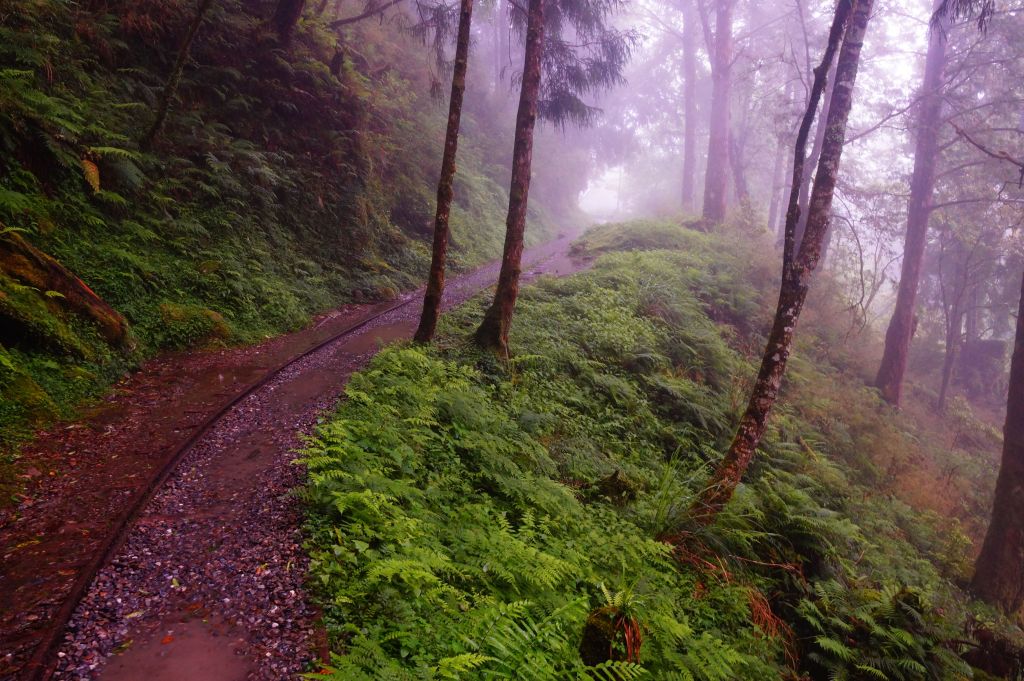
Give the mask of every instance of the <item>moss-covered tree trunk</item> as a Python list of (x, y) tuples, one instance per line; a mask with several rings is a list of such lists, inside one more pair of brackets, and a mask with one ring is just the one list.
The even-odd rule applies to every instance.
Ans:
[[(63, 308), (91, 321), (105, 340), (117, 347), (127, 347), (130, 342), (127, 323), (123, 317), (73, 273), (52, 257), (36, 248), (18, 234), (11, 232), (0, 237), (0, 272), (22, 285), (36, 289), (40, 296), (51, 296)], [(0, 304), (0, 319), (11, 331), (18, 330), (24, 321), (16, 315), (9, 314), (4, 305)]]
[[(840, 163), (864, 35), (870, 19), (873, 0), (841, 0), (837, 8), (824, 63), (816, 70), (814, 89), (820, 93), (836, 44), (842, 39), (835, 75), (836, 80), (821, 154), (811, 196), (806, 232), (796, 257), (790, 260), (793, 233), (799, 212), (793, 196), (798, 190), (800, 163), (795, 165), (789, 212), (787, 219), (787, 250), (784, 254), (783, 276), (776, 313), (758, 375), (747, 407), (729, 450), (716, 469), (709, 484), (691, 508), (691, 516), (697, 524), (709, 524), (730, 499), (751, 461), (766, 429), (768, 417), (777, 397), (790, 352), (794, 330), (807, 294), (811, 276), (819, 261), (821, 246), (829, 225), (833, 195)], [(801, 127), (797, 157), (803, 156), (799, 144), (806, 144), (808, 124)], [(841, 14), (851, 9), (844, 38), (842, 30)], [(807, 108), (812, 118), (818, 103), (814, 96)], [(843, 6), (852, 2), (852, 9)]]
[(1022, 278), (1021, 294), (1011, 366), (1001, 466), (997, 480), (991, 520), (982, 548), (977, 560), (971, 586), (972, 590), (977, 596), (1009, 613), (1016, 613), (1024, 604), (1024, 278)]
[(708, 150), (702, 214), (703, 218), (711, 222), (719, 222), (724, 220), (726, 213), (730, 145), (729, 138), (731, 119), (730, 112), (732, 53), (732, 20), (734, 0), (716, 0), (714, 44), (707, 46), (711, 55), (712, 86), (709, 127)]
[(893, 314), (886, 332), (884, 351), (875, 382), (883, 398), (892, 405), (899, 406), (909, 349), (913, 334), (917, 292), (923, 263), (934, 182), (935, 165), (939, 150), (938, 135), (942, 122), (943, 88), (943, 73), (946, 61), (945, 29), (932, 29), (927, 55), (915, 149), (914, 167), (911, 181), (907, 225), (899, 286)]
[(506, 234), (501, 267), (494, 299), (475, 335), (476, 344), (508, 356), (508, 336), (518, 291), (531, 172), (533, 137), (537, 114), (541, 75), (541, 60), (543, 51), (544, 13), (544, 0), (529, 0), (524, 63), (515, 131), (509, 204), (506, 225)]
[(189, 57), (191, 45), (208, 11), (212, 5), (213, 0), (200, 0), (196, 12), (183, 40), (174, 64), (160, 95), (153, 123), (140, 141), (140, 147), (144, 150), (148, 150), (160, 134), (164, 126), (170, 103), (176, 94), (184, 66)]
[(461, 0), (456, 50), (451, 89), (448, 121), (438, 189), (434, 228), (432, 258), (420, 321), (414, 339), (418, 342), (427, 343), (433, 338), (439, 316), (445, 281), (446, 261), (449, 237), (449, 219), (453, 196), (453, 182), (456, 170), (456, 156), (464, 91), (465, 91), (473, 0)]

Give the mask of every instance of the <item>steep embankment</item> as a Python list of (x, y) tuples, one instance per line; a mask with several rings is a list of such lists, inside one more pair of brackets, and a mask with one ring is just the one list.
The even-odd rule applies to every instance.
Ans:
[[(468, 303), (449, 319), (439, 349), (398, 346), (382, 352), (347, 388), (347, 399), (306, 450), (312, 570), (336, 654), (330, 679), (421, 678), (638, 678), (644, 669), (658, 678), (707, 679), (835, 678), (960, 679), (967, 669), (957, 656), (969, 605), (955, 585), (966, 569), (971, 544), (954, 519), (899, 499), (940, 497), (970, 481), (928, 476), (959, 453), (941, 444), (950, 431), (931, 432), (890, 412), (864, 384), (858, 365), (863, 338), (842, 346), (847, 321), (827, 295), (813, 302), (769, 436), (736, 499), (711, 528), (694, 528), (686, 509), (727, 443), (749, 388), (776, 286), (770, 247), (753, 234), (704, 235), (663, 222), (605, 226), (585, 236), (579, 250), (600, 257), (592, 270), (565, 280), (545, 280), (524, 290), (512, 331), (516, 358), (504, 365), (462, 343), (481, 313), (481, 304)], [(972, 453), (986, 458), (990, 442)]]
[[(102, 389), (129, 365), (162, 349), (249, 341), (302, 325), (312, 314), (343, 302), (387, 298), (418, 283), (426, 270), (433, 192), (445, 121), (444, 108), (430, 98), (432, 80), (424, 47), (390, 23), (365, 22), (334, 33), (310, 16), (283, 45), (266, 23), (275, 6), (270, 0), (216, 0), (200, 27), (163, 132), (149, 152), (138, 149), (196, 6), (187, 0), (65, 3), (17, 0), (0, 17), (0, 341), (0, 447), (7, 451), (37, 423), (59, 416)], [(453, 268), (460, 269), (500, 253), (505, 198), (503, 166), (485, 159), (480, 146), (503, 139), (502, 116), (477, 116), (469, 109), (462, 143), (453, 224)], [(549, 225), (535, 213), (531, 235), (541, 237)]]

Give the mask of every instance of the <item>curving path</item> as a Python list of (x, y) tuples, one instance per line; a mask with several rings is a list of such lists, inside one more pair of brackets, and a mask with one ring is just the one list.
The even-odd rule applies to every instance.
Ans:
[[(387, 305), (343, 307), (305, 330), (251, 348), (162, 357), (117, 386), (111, 397), (85, 421), (44, 432), (27, 455), (33, 480), (16, 516), (4, 518), (0, 534), (0, 679), (215, 680), (290, 678), (317, 658), (315, 618), (301, 590), (307, 567), (301, 547), (301, 513), (290, 492), (301, 480), (301, 471), (290, 463), (303, 435), (314, 427), (319, 413), (333, 405), (351, 372), (361, 368), (383, 343), (410, 336), (418, 318), (420, 294), (416, 292)], [(571, 234), (525, 252), (524, 279), (540, 274), (564, 275), (580, 268), (568, 256)], [(495, 281), (498, 262), (449, 281), (445, 306), (457, 305)], [(229, 408), (206, 429), (208, 421), (269, 372), (273, 377)], [(196, 440), (179, 461), (175, 455), (191, 437)], [(273, 368), (294, 357), (300, 358), (275, 375)], [(108, 556), (97, 575), (95, 563)]]

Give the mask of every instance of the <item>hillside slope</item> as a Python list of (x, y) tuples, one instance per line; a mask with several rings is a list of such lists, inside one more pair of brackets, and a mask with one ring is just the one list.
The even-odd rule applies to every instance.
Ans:
[[(848, 321), (827, 293), (812, 302), (770, 435), (734, 501), (710, 529), (690, 526), (686, 510), (731, 436), (759, 355), (776, 288), (772, 249), (754, 234), (700, 234), (661, 221), (599, 227), (581, 239), (579, 252), (599, 258), (591, 271), (563, 280), (545, 280), (524, 290), (512, 333), (516, 357), (506, 366), (462, 343), (483, 310), (471, 302), (449, 319), (440, 349), (399, 345), (383, 352), (348, 385), (347, 399), (302, 455), (310, 473), (307, 494), (313, 575), (336, 654), (329, 678), (590, 678), (741, 679), (800, 678), (959, 679), (971, 673), (959, 654), (976, 609), (959, 589), (971, 556), (971, 541), (956, 518), (936, 510), (953, 489), (978, 490), (968, 475), (938, 475), (949, 462), (989, 461), (981, 478), (990, 483), (994, 442), (987, 427), (965, 415), (957, 447), (947, 445), (954, 433), (892, 413), (863, 382), (861, 339), (842, 344)], [(969, 528), (976, 519), (970, 509), (953, 509)]]
[[(287, 44), (281, 44), (267, 22), (275, 7), (269, 0), (217, 0), (198, 31), (164, 130), (149, 152), (138, 149), (196, 5), (188, 0), (72, 3), (14, 0), (0, 18), (0, 361), (0, 445), (7, 453), (35, 425), (69, 413), (82, 399), (98, 393), (128, 366), (163, 349), (250, 341), (303, 324), (313, 314), (344, 302), (383, 299), (419, 284), (426, 271), (435, 182), (445, 124), (445, 107), (429, 94), (436, 84), (426, 47), (395, 24), (367, 21), (333, 32), (310, 12)], [(453, 269), (463, 269), (500, 253), (506, 201), (506, 152), (498, 153), (511, 128), (500, 99), (491, 102), (475, 90), (467, 109), (453, 217)], [(553, 229), (540, 201), (531, 218), (531, 237), (535, 242)], [(104, 334), (106, 323), (122, 328), (128, 333)], [(33, 267), (45, 254), (56, 259)], [(82, 307), (85, 298), (101, 315)]]

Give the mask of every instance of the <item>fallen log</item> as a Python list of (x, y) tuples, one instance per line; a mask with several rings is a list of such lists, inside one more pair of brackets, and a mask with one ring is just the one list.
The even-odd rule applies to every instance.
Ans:
[[(37, 248), (15, 232), (8, 232), (0, 236), (0, 271), (21, 285), (37, 289), (41, 297), (65, 310), (88, 320), (96, 326), (101, 336), (110, 344), (121, 349), (129, 349), (130, 341), (127, 323), (123, 316), (96, 294), (79, 278), (55, 259)], [(25, 320), (6, 314), (4, 316), (15, 324), (24, 324)], [(0, 315), (3, 309), (0, 305)]]

